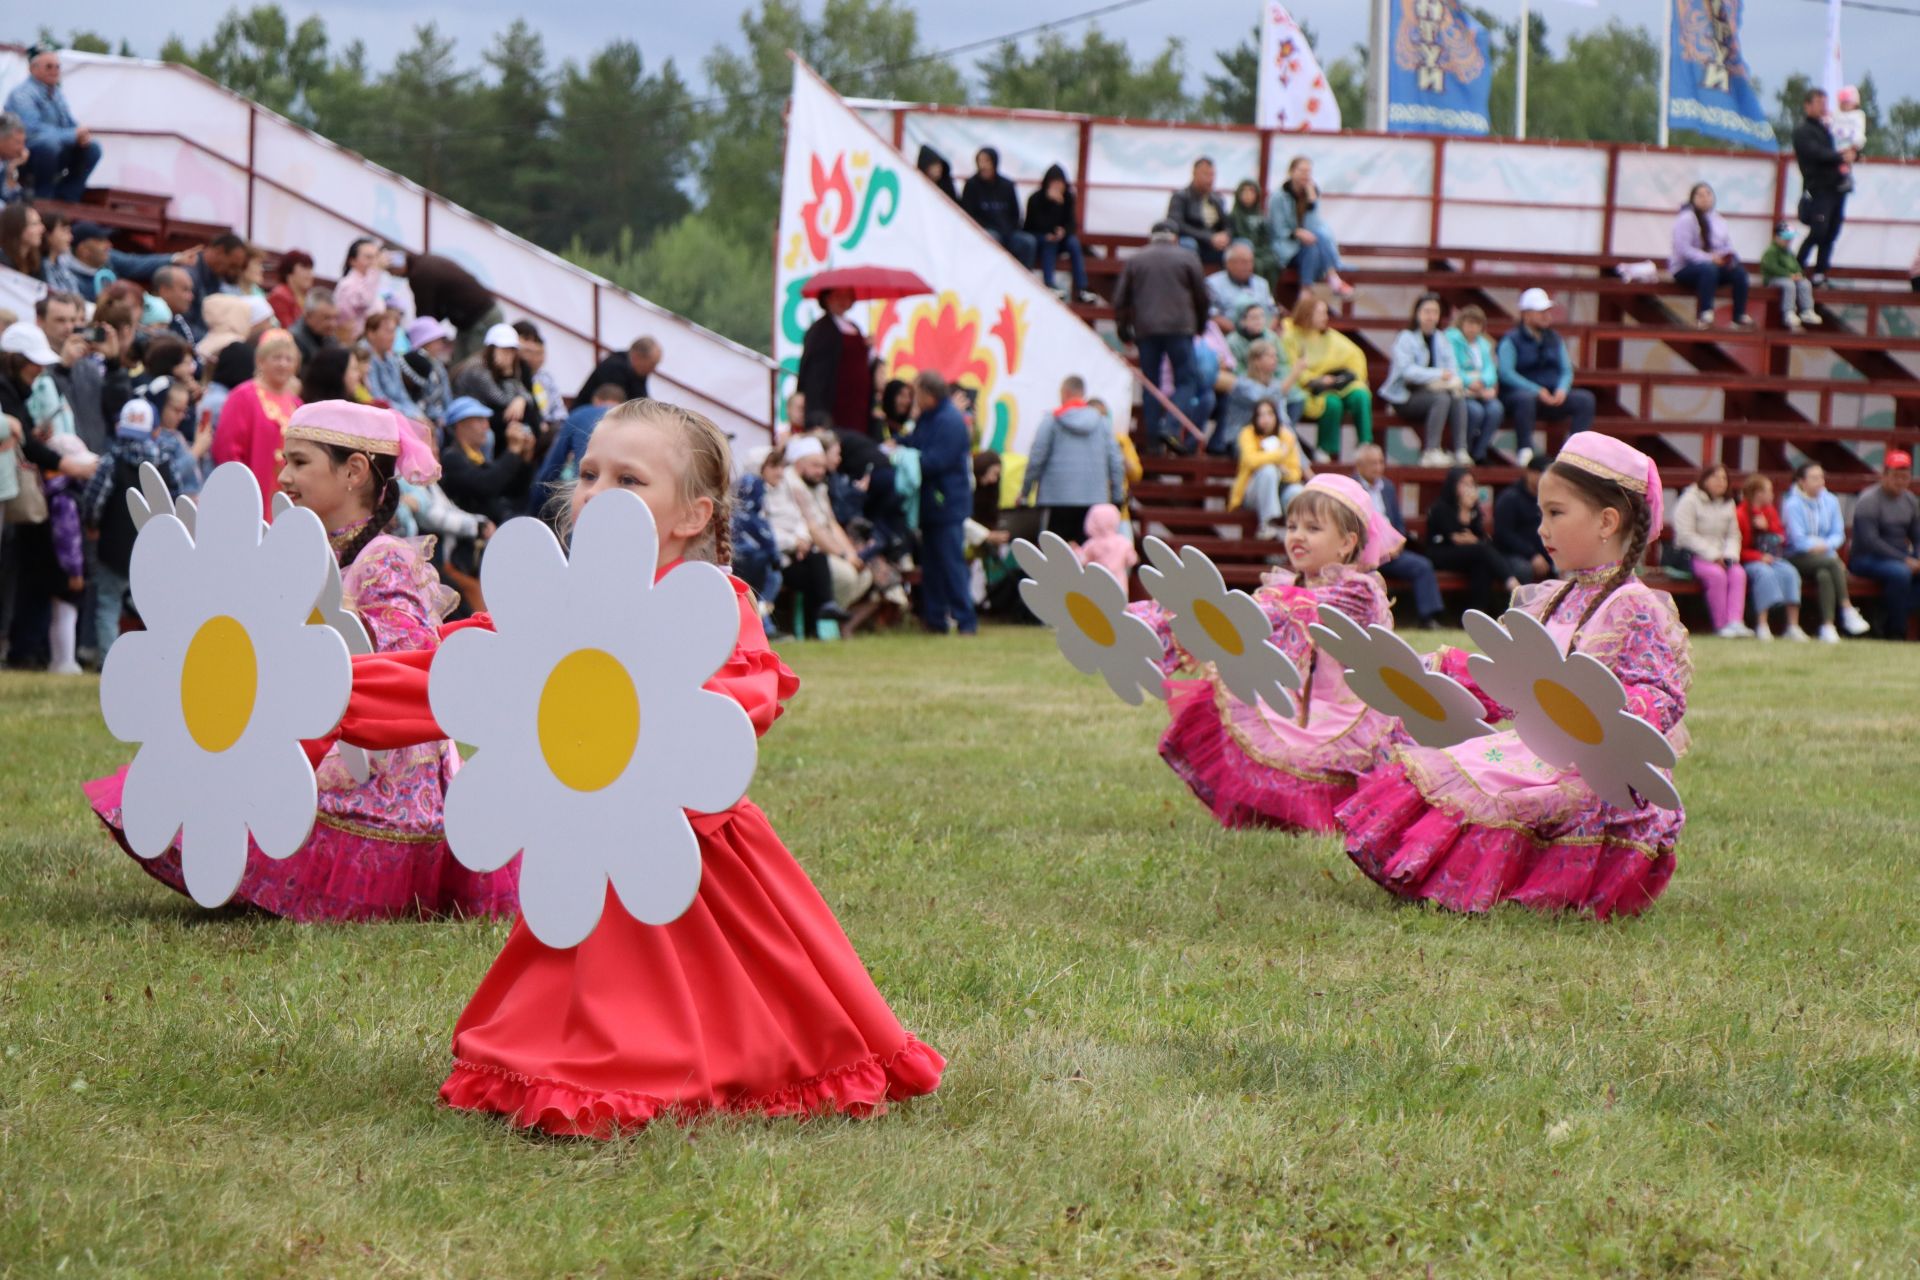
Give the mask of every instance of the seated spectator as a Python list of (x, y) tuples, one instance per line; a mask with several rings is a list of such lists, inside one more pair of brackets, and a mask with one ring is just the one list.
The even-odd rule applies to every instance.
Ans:
[[(257, 245), (248, 245), (246, 265), (243, 271), (241, 281), (241, 293), (250, 298), (258, 298), (264, 305), (268, 293), (264, 283), (266, 251)], [(270, 315), (271, 311), (270, 304), (266, 304)]]
[(784, 446), (788, 470), (781, 487), (768, 495), (767, 512), (785, 561), (787, 584), (793, 588), (798, 611), (792, 631), (807, 638), (820, 638), (821, 622), (843, 623), (850, 617), (845, 608), (866, 591), (854, 548), (834, 518), (826, 489), (827, 465), (824, 446), (815, 435), (799, 435)]
[(1055, 284), (1058, 257), (1063, 252), (1068, 256), (1072, 272), (1074, 298), (1085, 305), (1102, 301), (1089, 291), (1083, 251), (1077, 232), (1078, 226), (1075, 199), (1063, 168), (1056, 163), (1045, 172), (1039, 187), (1028, 200), (1023, 230), (1034, 238), (1044, 284), (1065, 299), (1067, 294)]
[(1520, 322), (1499, 341), (1497, 370), (1499, 394), (1506, 416), (1512, 420), (1516, 435), (1516, 464), (1523, 466), (1533, 455), (1535, 419), (1568, 420), (1571, 434), (1592, 428), (1596, 403), (1592, 391), (1573, 387), (1573, 363), (1567, 349), (1550, 322), (1553, 302), (1543, 289), (1529, 287), (1519, 298)]
[(574, 478), (594, 429), (609, 410), (626, 401), (619, 385), (608, 382), (596, 387), (592, 402), (574, 407), (556, 434), (535, 475), (530, 488), (529, 514), (540, 515), (544, 507), (553, 500), (562, 485)]
[(951, 168), (944, 155), (923, 143), (918, 154), (916, 169), (950, 198), (957, 203), (959, 199), (951, 173)]
[(1825, 487), (1823, 467), (1816, 463), (1804, 463), (1794, 472), (1794, 482), (1781, 505), (1788, 559), (1805, 580), (1810, 578), (1815, 583), (1823, 620), (1817, 637), (1825, 643), (1839, 643), (1838, 623), (1851, 635), (1865, 635), (1872, 627), (1849, 600), (1847, 572), (1838, 555), (1846, 536), (1838, 500)]
[(413, 398), (409, 387), (404, 360), (395, 350), (401, 315), (396, 311), (382, 309), (369, 318), (365, 328), (365, 341), (369, 354), (366, 372), (366, 385), (371, 394), (407, 417), (431, 425), (430, 417), (422, 406)]
[(520, 375), (523, 385), (527, 386), (533, 397), (535, 411), (529, 424), (543, 437), (558, 429), (567, 420), (568, 410), (565, 396), (547, 365), (547, 351), (542, 333), (534, 323), (523, 319), (513, 326), (520, 339)]
[(41, 214), (30, 203), (19, 201), (0, 208), (0, 265), (35, 279), (41, 279), (45, 226)]
[(1215, 189), (1216, 170), (1212, 159), (1202, 156), (1194, 162), (1190, 185), (1171, 194), (1166, 220), (1174, 223), (1181, 245), (1198, 255), (1204, 267), (1221, 265), (1232, 238), (1225, 203)]
[(753, 590), (763, 620), (767, 619), (783, 585), (780, 548), (766, 509), (768, 493), (784, 485), (785, 469), (784, 450), (779, 446), (760, 446), (749, 452), (746, 470), (736, 479), (731, 520), (732, 562), (729, 571)]
[(1274, 252), (1281, 268), (1296, 266), (1303, 289), (1324, 281), (1338, 296), (1351, 297), (1354, 289), (1340, 276), (1341, 262), (1334, 233), (1319, 210), (1320, 192), (1312, 177), (1312, 163), (1309, 157), (1297, 156), (1290, 162), (1287, 180), (1268, 202)]
[(1247, 308), (1257, 306), (1271, 312), (1275, 304), (1268, 281), (1255, 272), (1255, 253), (1251, 244), (1242, 239), (1231, 243), (1225, 253), (1223, 268), (1207, 277), (1206, 286), (1216, 314), (1216, 322), (1223, 332), (1229, 332)]
[(1236, 187), (1234, 199), (1229, 209), (1229, 232), (1233, 239), (1247, 242), (1254, 254), (1253, 270), (1270, 283), (1276, 279), (1280, 268), (1274, 249), (1273, 230), (1258, 181), (1246, 177)]
[(1855, 574), (1878, 581), (1882, 589), (1879, 635), (1885, 639), (1905, 640), (1915, 572), (1920, 571), (1920, 501), (1911, 491), (1912, 457), (1902, 450), (1888, 450), (1878, 484), (1860, 495), (1853, 510), (1853, 534), (1849, 566)]
[(495, 451), (505, 444), (509, 427), (535, 420), (530, 392), (519, 379), (519, 335), (512, 326), (502, 323), (492, 327), (485, 336), (485, 344), (479, 354), (469, 358), (453, 370), (451, 382), (453, 395), (477, 399), (495, 416), (494, 438)]
[(80, 296), (83, 271), (71, 256), (73, 237), (73, 224), (65, 214), (56, 212), (42, 213), (43, 228), (41, 278), (51, 290)]
[(1784, 607), (1786, 628), (1781, 634), (1790, 641), (1806, 642), (1809, 638), (1799, 625), (1802, 586), (1799, 573), (1786, 557), (1785, 524), (1774, 502), (1773, 486), (1765, 474), (1749, 474), (1742, 487), (1743, 499), (1735, 511), (1741, 535), (1741, 558), (1749, 583), (1757, 637), (1764, 642), (1774, 638), (1770, 614), (1774, 607)]
[(1674, 221), (1669, 266), (1676, 282), (1694, 289), (1697, 297), (1696, 327), (1710, 328), (1715, 318), (1714, 296), (1719, 288), (1730, 288), (1735, 324), (1745, 329), (1754, 325), (1747, 308), (1750, 280), (1732, 245), (1727, 225), (1716, 211), (1712, 186), (1703, 182), (1693, 186), (1688, 202), (1681, 207)]
[(1037, 243), (1034, 236), (1021, 229), (1021, 209), (1015, 184), (999, 172), (999, 152), (987, 146), (976, 153), (976, 174), (967, 180), (960, 196), (961, 207), (1024, 267), (1031, 269), (1037, 261)]
[(1237, 510), (1243, 505), (1252, 507), (1259, 521), (1257, 536), (1274, 540), (1284, 536), (1284, 508), (1313, 476), (1293, 431), (1282, 419), (1275, 401), (1263, 400), (1255, 404), (1250, 422), (1239, 430), (1237, 440), (1238, 469), (1229, 500), (1229, 510)]
[(1470, 607), (1482, 609), (1496, 616), (1504, 611), (1519, 583), (1504, 558), (1496, 551), (1488, 535), (1481, 508), (1479, 488), (1470, 468), (1456, 466), (1448, 471), (1443, 496), (1428, 511), (1426, 553), (1437, 570), (1468, 575)]
[(337, 312), (332, 291), (323, 287), (315, 287), (306, 294), (302, 317), (289, 331), (298, 346), (303, 361), (309, 361), (320, 352), (339, 345), (335, 334), (338, 327)]
[(901, 438), (910, 430), (915, 399), (912, 383), (894, 377), (884, 384), (869, 434), (876, 440), (883, 443)]
[[(236, 235), (229, 233), (217, 237), (198, 253), (187, 269), (193, 289), (192, 302), (183, 315), (197, 337), (204, 337), (206, 330), (201, 308), (205, 298), (225, 293), (245, 293), (244, 281), (249, 251), (246, 242)], [(176, 315), (182, 314), (176, 307)]]
[[(1230, 454), (1233, 438), (1222, 432), (1208, 434), (1226, 395), (1230, 393), (1236, 381), (1231, 350), (1221, 332), (1213, 325), (1203, 325), (1192, 341), (1197, 393), (1193, 421), (1203, 434), (1207, 451), (1219, 455)], [(1163, 393), (1172, 398), (1176, 386), (1169, 370), (1163, 374), (1161, 385)]]
[(484, 334), (504, 319), (494, 295), (475, 276), (453, 260), (438, 254), (408, 254), (397, 265), (390, 263), (389, 271), (405, 279), (410, 289), (416, 315), (439, 317), (454, 325), (457, 333), (450, 362), (458, 363), (472, 356), (484, 343)]
[(334, 296), (338, 312), (338, 335), (343, 343), (358, 341), (369, 318), (385, 307), (382, 300), (382, 279), (385, 273), (385, 251), (379, 240), (364, 237), (353, 240), (347, 252), (341, 275), (334, 288)]
[[(331, 401), (361, 402), (357, 389), (364, 387), (364, 362), (359, 357), (355, 347), (335, 346), (323, 350), (303, 364), (301, 371), (302, 395), (304, 402)], [(356, 370), (360, 370), (360, 377), (356, 378)]]
[(1350, 339), (1330, 326), (1330, 311), (1326, 302), (1310, 291), (1303, 291), (1285, 332), (1283, 346), (1290, 367), (1284, 382), (1289, 393), (1296, 385), (1307, 394), (1301, 418), (1317, 422), (1315, 452), (1321, 458), (1338, 460), (1342, 447), (1342, 426), (1349, 413), (1354, 420), (1360, 445), (1372, 443), (1372, 396), (1367, 384), (1367, 367), (1364, 354)]
[(1045, 527), (1067, 541), (1077, 541), (1084, 531), (1088, 509), (1097, 503), (1122, 501), (1125, 489), (1124, 467), (1119, 449), (1104, 415), (1087, 404), (1085, 379), (1073, 374), (1061, 382), (1059, 406), (1041, 420), (1034, 435), (1020, 493), (1022, 506), (1036, 502), (1045, 511)]
[(113, 282), (124, 279), (148, 285), (158, 269), (192, 255), (146, 254), (127, 253), (112, 247), (109, 230), (96, 223), (83, 221), (74, 224), (70, 260), (63, 264), (69, 273), (79, 281), (75, 291), (89, 302), (98, 302)]
[[(1415, 550), (1403, 549), (1399, 554), (1379, 566), (1379, 572), (1387, 578), (1406, 582), (1411, 588), (1419, 629), (1436, 630), (1443, 603), (1432, 562)], [(1356, 452), (1355, 478), (1367, 491), (1376, 509), (1404, 539), (1406, 532), (1397, 487), (1385, 478), (1385, 453), (1378, 445), (1367, 444)]]
[(1794, 228), (1790, 222), (1783, 221), (1775, 225), (1773, 238), (1760, 261), (1763, 287), (1777, 289), (1780, 294), (1783, 323), (1789, 330), (1798, 331), (1809, 325), (1823, 325), (1823, 317), (1814, 304), (1811, 284), (1793, 250)]
[(820, 433), (829, 455), (836, 513), (851, 533), (863, 522), (867, 532), (855, 541), (864, 541), (879, 555), (897, 562), (909, 548), (909, 526), (898, 490), (898, 479), (891, 452), (865, 432), (843, 427)]
[(598, 363), (583, 384), (576, 399), (580, 402), (590, 401), (598, 387), (605, 383), (614, 383), (623, 391), (623, 401), (649, 397), (649, 376), (659, 366), (662, 356), (660, 344), (649, 335), (634, 339), (625, 353), (611, 353)]
[(252, 469), (262, 489), (264, 515), (271, 518), (270, 497), (278, 488), (278, 476), (283, 460), (279, 457), (282, 434), (291, 416), (303, 402), (295, 386), (295, 374), (300, 366), (299, 350), (290, 334), (276, 329), (263, 336), (255, 352), (255, 375), (227, 396), (211, 451), (215, 464), (242, 460)]
[(516, 422), (492, 457), (482, 449), (493, 433), (495, 413), (488, 405), (470, 397), (458, 397), (448, 406), (448, 444), (441, 452), (442, 470), (441, 487), (459, 508), (499, 525), (524, 510), (531, 476), (534, 439), (531, 431)]
[(171, 264), (157, 269), (150, 281), (151, 296), (164, 305), (168, 316), (163, 323), (168, 332), (179, 338), (191, 348), (207, 335), (204, 326), (197, 326), (189, 317), (195, 312), (195, 299), (192, 275), (187, 268)]
[(1271, 330), (1271, 308), (1258, 303), (1248, 305), (1237, 314), (1235, 329), (1227, 336), (1228, 346), (1234, 358), (1234, 372), (1245, 373), (1252, 345), (1265, 340), (1278, 348), (1280, 336)]
[(280, 255), (280, 282), (268, 293), (268, 300), (281, 326), (290, 329), (300, 321), (305, 311), (305, 300), (314, 280), (314, 264), (310, 255), (300, 249), (291, 249)]
[(450, 373), (446, 362), (452, 350), (455, 331), (450, 322), (423, 315), (405, 328), (410, 350), (401, 359), (401, 371), (409, 396), (422, 410), (427, 420), (442, 426), (446, 407), (451, 399)]
[[(1442, 301), (1430, 292), (1416, 300), (1410, 327), (1396, 335), (1388, 376), (1379, 395), (1404, 420), (1422, 425), (1423, 435), (1422, 467), (1466, 466), (1469, 461), (1466, 406), (1451, 344), (1440, 332)], [(1450, 429), (1454, 445), (1453, 455), (1444, 447)]]
[[(1231, 447), (1244, 438), (1243, 431), (1254, 419), (1260, 404), (1271, 404), (1282, 424), (1290, 424), (1289, 389), (1280, 366), (1281, 355), (1278, 346), (1271, 341), (1261, 340), (1249, 346), (1247, 368), (1235, 378), (1224, 399), (1214, 440), (1225, 439)], [(1209, 452), (1227, 452), (1225, 448), (1214, 450), (1210, 441)]]
[(88, 178), (103, 155), (99, 143), (93, 139), (90, 127), (77, 123), (61, 89), (61, 56), (59, 50), (38, 43), (27, 48), (29, 78), (8, 95), (5, 109), (24, 123), (28, 153), (20, 163), (24, 184), (36, 197), (70, 203), (83, 202)]
[(0, 111), (0, 206), (25, 200), (29, 197), (24, 185), (25, 165), (28, 154), (26, 125), (19, 116), (9, 111)]
[(1453, 351), (1455, 367), (1463, 385), (1469, 440), (1468, 449), (1472, 462), (1485, 462), (1494, 437), (1504, 420), (1505, 410), (1500, 400), (1497, 363), (1492, 345), (1485, 335), (1486, 317), (1482, 308), (1471, 304), (1456, 310), (1454, 325), (1447, 330), (1447, 337)]
[(1545, 580), (1553, 576), (1553, 568), (1540, 533), (1542, 513), (1538, 498), (1539, 485), (1547, 464), (1545, 457), (1539, 454), (1521, 469), (1521, 477), (1501, 493), (1494, 503), (1493, 538), (1495, 549), (1505, 558), (1511, 575), (1522, 584)]
[(1673, 509), (1674, 544), (1701, 587), (1716, 634), (1724, 638), (1745, 638), (1754, 634), (1745, 624), (1746, 574), (1741, 562), (1739, 526), (1726, 465), (1715, 462), (1704, 470), (1699, 480), (1682, 492)]

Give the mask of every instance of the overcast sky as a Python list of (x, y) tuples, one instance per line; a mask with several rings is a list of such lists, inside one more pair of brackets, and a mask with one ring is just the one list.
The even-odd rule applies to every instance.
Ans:
[[(705, 84), (701, 62), (717, 43), (739, 43), (741, 17), (758, 5), (749, 0), (571, 0), (566, 5), (530, 5), (521, 0), (468, 0), (394, 4), (387, 0), (332, 0), (320, 4), (283, 3), (289, 14), (322, 16), (336, 47), (359, 37), (380, 67), (409, 42), (411, 25), (432, 20), (457, 37), (462, 60), (474, 63), (494, 32), (521, 15), (539, 24), (554, 60), (583, 58), (612, 37), (631, 38), (651, 66), (670, 56), (695, 87)], [(1156, 52), (1171, 33), (1185, 37), (1190, 81), (1214, 67), (1213, 51), (1236, 43), (1258, 18), (1258, 0), (1151, 0), (1098, 21), (1108, 33), (1124, 37), (1139, 55)], [(1795, 70), (1816, 75), (1824, 39), (1825, 0), (1749, 0), (1745, 34), (1749, 60), (1769, 92)], [(1916, 16), (1855, 9), (1845, 11), (1849, 80), (1872, 71), (1885, 100), (1920, 93), (1920, 0), (1904, 0), (1893, 8), (1912, 8)], [(1097, 0), (942, 0), (916, 4), (924, 37), (936, 50), (954, 47), (1098, 7)], [(155, 54), (169, 32), (198, 43), (232, 5), (228, 0), (180, 0), (161, 6), (146, 0), (94, 0), (76, 12), (89, 27), (129, 40), (140, 54)], [(1593, 8), (1563, 0), (1534, 0), (1534, 10), (1556, 34), (1602, 23), (1609, 14), (1657, 28), (1663, 0), (1604, 0)], [(1317, 29), (1326, 57), (1336, 56), (1367, 37), (1365, 0), (1297, 0), (1292, 11)], [(1518, 16), (1520, 0), (1481, 0), (1496, 13)], [(801, 0), (808, 11), (818, 13), (825, 0)]]

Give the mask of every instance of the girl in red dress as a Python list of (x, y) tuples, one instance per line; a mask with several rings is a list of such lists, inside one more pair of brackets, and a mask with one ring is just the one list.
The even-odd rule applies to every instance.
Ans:
[[(454, 1107), (499, 1113), (522, 1127), (603, 1138), (641, 1126), (665, 1112), (685, 1116), (714, 1111), (786, 1116), (838, 1111), (861, 1116), (937, 1088), (945, 1059), (900, 1026), (829, 909), (759, 808), (746, 799), (720, 814), (688, 814), (702, 849), (700, 892), (684, 916), (663, 927), (638, 923), (609, 888), (601, 922), (584, 943), (564, 951), (546, 946), (520, 921), (454, 1028), (454, 1068), (439, 1092)], [(658, 574), (685, 557), (729, 562), (730, 453), (726, 440), (706, 417), (660, 402), (639, 400), (612, 411), (596, 428), (581, 463), (565, 526), (600, 492), (627, 487), (641, 496), (654, 516), (659, 538)], [(354, 697), (339, 735), (379, 750), (440, 733), (426, 704), (427, 655), (377, 655), (356, 662)], [(737, 648), (706, 688), (734, 697), (764, 734), (799, 682), (770, 649), (748, 589), (735, 578), (741, 619)], [(491, 625), (484, 615), (456, 625)]]

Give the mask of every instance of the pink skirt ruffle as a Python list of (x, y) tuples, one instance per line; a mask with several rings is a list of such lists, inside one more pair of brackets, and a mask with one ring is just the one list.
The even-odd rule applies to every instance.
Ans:
[(1352, 779), (1330, 780), (1301, 777), (1251, 759), (1236, 742), (1222, 720), (1209, 681), (1168, 681), (1171, 721), (1160, 739), (1159, 754), (1221, 825), (1230, 829), (1257, 827), (1323, 833), (1336, 831), (1335, 810), (1355, 792)]
[[(323, 813), (304, 847), (285, 859), (270, 858), (249, 840), (248, 866), (233, 900), (296, 921), (368, 921), (400, 917), (447, 916), (507, 917), (517, 912), (518, 857), (496, 873), (474, 873), (455, 860), (444, 840), (401, 839), (367, 834), (328, 825)], [(127, 846), (122, 828), (121, 798), (126, 768), (110, 776), (85, 783), (83, 789), (96, 813), (122, 849), (148, 874), (179, 893), (186, 894), (178, 844), (153, 859), (139, 857)]]
[(1599, 919), (1636, 915), (1660, 895), (1674, 871), (1674, 852), (1669, 846), (1651, 855), (1640, 847), (1602, 838), (1564, 843), (1543, 840), (1528, 831), (1468, 823), (1429, 802), (1408, 777), (1405, 766), (1394, 762), (1367, 776), (1337, 815), (1346, 832), (1348, 855), (1370, 878), (1397, 897), (1428, 900), (1460, 913), (1482, 913), (1505, 901), (1544, 911), (1572, 910), (1590, 913)]

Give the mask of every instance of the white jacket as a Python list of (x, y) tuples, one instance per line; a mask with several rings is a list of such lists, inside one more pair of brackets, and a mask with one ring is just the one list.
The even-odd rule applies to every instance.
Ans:
[(1734, 501), (1729, 497), (1716, 501), (1711, 499), (1696, 485), (1690, 485), (1683, 492), (1674, 508), (1673, 521), (1676, 546), (1700, 558), (1715, 562), (1740, 560), (1741, 540)]

